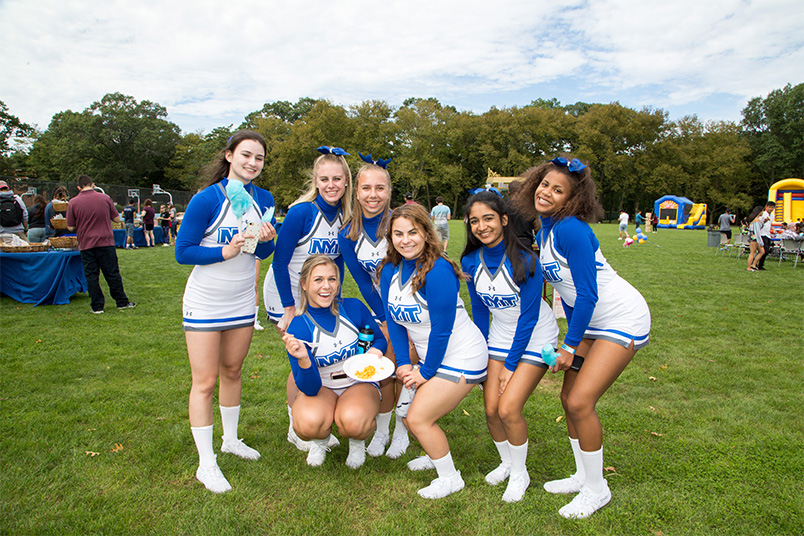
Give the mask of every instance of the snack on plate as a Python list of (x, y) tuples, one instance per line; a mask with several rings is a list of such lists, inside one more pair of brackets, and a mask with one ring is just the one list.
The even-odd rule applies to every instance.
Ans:
[(259, 236), (260, 224), (255, 222), (248, 222), (243, 233), (245, 236), (245, 242), (242, 248), (242, 251), (248, 253), (254, 253), (258, 244)]
[(361, 379), (366, 380), (371, 378), (376, 374), (376, 369), (373, 365), (369, 365), (361, 370), (355, 372), (355, 376)]

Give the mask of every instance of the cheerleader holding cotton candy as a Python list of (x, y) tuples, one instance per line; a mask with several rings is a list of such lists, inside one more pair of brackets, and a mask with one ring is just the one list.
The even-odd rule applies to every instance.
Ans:
[[(387, 167), (390, 160), (373, 160), (371, 156), (358, 153), (365, 163), (358, 171), (355, 181), (352, 216), (339, 234), (339, 246), (345, 262), (366, 302), (371, 308), (383, 332), (387, 337), (387, 328), (385, 324), (385, 308), (380, 297), (377, 279), (377, 268), (387, 252), (388, 246), (385, 234), (391, 214), (390, 203), (392, 186)], [(377, 429), (368, 447), (367, 453), (374, 458), (385, 453), (390, 458), (395, 459), (403, 455), (409, 445), (409, 437), (403, 422), (405, 404), (397, 410), (393, 439), (389, 437), (390, 422), (395, 408), (395, 386), (397, 394), (402, 392), (402, 382), (389, 378), (381, 382), (382, 401), (377, 420)], [(385, 356), (394, 361), (393, 349), (389, 346)], [(390, 441), (391, 445), (386, 453), (385, 448)]]
[(541, 356), (541, 349), (547, 343), (556, 344), (559, 332), (552, 310), (542, 298), (542, 274), (538, 259), (530, 248), (525, 248), (509, 221), (507, 204), (499, 195), (488, 191), (482, 191), (469, 198), (465, 207), (467, 242), (461, 260), (462, 268), (469, 278), (467, 282), (472, 305), (472, 319), (489, 342), (488, 378), (484, 383), (484, 396), (487, 425), (501, 459), (500, 465), (486, 476), (486, 481), (493, 486), (510, 479), (502, 498), (507, 502), (517, 502), (523, 498), (530, 482), (526, 466), (528, 446), (528, 427), (523, 415), (523, 407), (548, 368)]
[(595, 408), (597, 402), (630, 362), (638, 349), (648, 344), (651, 312), (641, 294), (613, 270), (601, 253), (598, 241), (587, 222), (594, 220), (600, 211), (595, 184), (588, 167), (578, 160), (560, 157), (528, 170), (523, 176), (523, 187), (517, 197), (521, 207), (540, 217), (542, 226), (537, 235), (543, 276), (561, 296), (568, 322), (568, 329), (552, 372), (565, 371), (561, 395), (577, 471), (568, 478), (548, 482), (543, 486), (549, 493), (578, 493), (573, 500), (558, 511), (567, 518), (587, 518), (611, 500), (610, 489), (603, 475), (602, 426)]
[[(189, 399), (189, 415), (192, 433), (199, 455), (199, 466), (195, 476), (211, 491), (221, 493), (232, 489), (218, 466), (213, 449), (213, 396), (218, 378), (220, 382), (218, 395), (223, 429), (222, 451), (247, 459), (258, 459), (261, 454), (238, 439), (241, 390), (241, 368), (250, 346), (255, 318), (255, 257), (266, 258), (271, 254), (276, 233), (273, 224), (274, 201), (271, 193), (252, 184), (263, 168), (266, 145), (261, 135), (250, 131), (239, 131), (231, 138), (209, 169), (210, 179), (205, 188), (193, 197), (188, 205), (176, 243), (175, 255), (178, 263), (196, 265), (188, 279), (183, 299), (183, 323), (192, 375), (192, 386)], [(243, 251), (248, 239), (258, 241), (253, 254)]]

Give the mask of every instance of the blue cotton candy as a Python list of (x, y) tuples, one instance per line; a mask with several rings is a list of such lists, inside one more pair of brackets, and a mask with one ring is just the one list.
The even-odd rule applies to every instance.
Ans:
[(266, 210), (261, 219), (262, 222), (266, 223), (270, 223), (274, 215), (275, 209), (273, 205)]
[(237, 180), (229, 180), (226, 188), (226, 192), (231, 204), (232, 210), (238, 220), (246, 213), (253, 204), (253, 200), (249, 193), (245, 189), (242, 183)]
[(559, 354), (555, 350), (552, 344), (548, 343), (544, 345), (541, 354), (542, 359), (548, 366), (552, 367), (556, 364), (556, 360)]

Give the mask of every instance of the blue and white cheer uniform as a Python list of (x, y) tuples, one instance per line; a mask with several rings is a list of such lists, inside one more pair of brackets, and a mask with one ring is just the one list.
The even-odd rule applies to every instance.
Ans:
[(573, 217), (564, 218), (556, 222), (550, 217), (541, 217), (542, 227), (537, 235), (543, 276), (561, 296), (569, 326), (564, 342), (575, 348), (583, 338), (609, 340), (628, 348), (633, 340), (635, 350), (648, 345), (651, 320), (648, 305), (640, 293), (613, 270), (601, 253), (599, 243), (589, 225)]
[(297, 306), (299, 298), (299, 283), (301, 268), (307, 258), (314, 254), (324, 254), (335, 261), (341, 273), (341, 283), (343, 279), (343, 261), (338, 244), (338, 233), (342, 224), (341, 204), (330, 205), (319, 195), (315, 201), (297, 204), (290, 208), (282, 224), (276, 243), (276, 249), (271, 266), (266, 276), (263, 289), (264, 301), (269, 320), (278, 323), (284, 314), (284, 307)]
[[(288, 354), (294, 380), (300, 391), (309, 396), (316, 396), (322, 387), (327, 388), (340, 395), (349, 387), (360, 382), (347, 376), (343, 369), (348, 359), (357, 354), (359, 328), (367, 325), (374, 330), (374, 339), (372, 347), (384, 353), (387, 349), (387, 342), (367, 307), (357, 298), (346, 298), (339, 305), (339, 315), (333, 315), (329, 307), (325, 308), (308, 307), (304, 314), (293, 318), (287, 331), (300, 340), (319, 344), (314, 350), (306, 348), (312, 364), (308, 369), (300, 368), (298, 359)], [(375, 382), (368, 382), (374, 384), (379, 390), (379, 384)]]
[(231, 259), (224, 260), (222, 249), (249, 222), (261, 223), (262, 214), (274, 205), (274, 198), (269, 192), (250, 183), (244, 187), (255, 201), (239, 222), (224, 191), (229, 181), (225, 178), (194, 195), (187, 207), (176, 241), (175, 256), (179, 264), (196, 265), (188, 279), (183, 298), (183, 327), (185, 331), (220, 331), (253, 325), (255, 318), (255, 256), (263, 259), (268, 257), (274, 249), (273, 241), (259, 243), (254, 254), (242, 252)]
[(412, 289), (412, 281), (416, 267), (416, 260), (403, 260), (397, 267), (386, 263), (381, 274), (381, 295), (386, 307), (386, 319), (391, 343), (395, 351), (397, 366), (409, 365), (408, 336), (415, 346), (420, 359), (420, 374), (428, 380), (435, 376), (458, 382), (462, 375), (468, 384), (485, 382), (488, 357), (486, 342), (481, 332), (469, 317), (459, 296), (459, 282), (450, 263), (440, 257), (427, 275), (423, 286), (415, 294)]
[(547, 342), (556, 346), (559, 332), (552, 309), (541, 297), (542, 275), (538, 260), (526, 256), (524, 260), (526, 266), (536, 263), (534, 274), (526, 279), (520, 286), (514, 281), (512, 265), (505, 252), (505, 244), (501, 241), (497, 246), (490, 248), (482, 246), (462, 258), (462, 268), (470, 277), (468, 284), (472, 307), (472, 319), (488, 341), (489, 359), (504, 361), (507, 369), (513, 372), (520, 362), (547, 368), (541, 356), (541, 349)]
[(351, 223), (346, 225), (338, 236), (339, 246), (345, 263), (353, 277), (363, 297), (375, 315), (378, 322), (385, 322), (385, 309), (379, 293), (379, 286), (376, 280), (377, 269), (387, 252), (387, 241), (382, 231), (377, 239), (378, 228), (384, 215), (381, 213), (371, 218), (362, 218), (363, 227), (362, 232), (356, 241), (346, 238), (351, 229)]

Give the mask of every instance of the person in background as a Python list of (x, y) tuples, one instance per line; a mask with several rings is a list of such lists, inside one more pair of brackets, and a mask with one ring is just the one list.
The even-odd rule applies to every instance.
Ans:
[(123, 219), (125, 226), (126, 238), (125, 249), (138, 249), (134, 242), (134, 224), (135, 216), (137, 211), (135, 205), (135, 198), (129, 198), (129, 204), (123, 210)]
[[(213, 447), (213, 397), (219, 379), (218, 400), (223, 431), (221, 451), (248, 460), (260, 459), (260, 452), (246, 445), (238, 436), (242, 386), (241, 370), (253, 336), (255, 308), (255, 257), (266, 258), (273, 252), (276, 233), (272, 222), (263, 222), (261, 217), (275, 206), (271, 193), (253, 184), (263, 168), (266, 144), (262, 136), (254, 131), (242, 130), (235, 133), (205, 171), (208, 179), (202, 190), (193, 196), (187, 208), (175, 248), (175, 258), (181, 264), (194, 266), (187, 282), (183, 298), (183, 325), (192, 377), (192, 385), (189, 398), (189, 421), (199, 460), (196, 477), (210, 492), (223, 493), (232, 489), (217, 463)], [(226, 190), (231, 180), (242, 184), (241, 194), (248, 194), (250, 201), (245, 207), (238, 201), (236, 206), (245, 210), (238, 215)], [(241, 230), (250, 223), (258, 225), (258, 244), (253, 254), (242, 251), (247, 237)]]
[(749, 220), (748, 230), (749, 252), (747, 266), (747, 271), (754, 272), (758, 271), (757, 264), (762, 257), (767, 253), (762, 238), (762, 234), (763, 216), (765, 213), (762, 206), (755, 206), (747, 219)]
[(655, 212), (651, 217), (651, 221), (652, 233), (656, 233), (658, 229), (659, 220), (658, 216)]
[(642, 211), (637, 211), (635, 218), (635, 224), (637, 229), (646, 231), (648, 230), (644, 228), (645, 220), (645, 219), (642, 214)]
[(500, 196), (488, 191), (482, 191), (469, 198), (465, 207), (467, 240), (461, 259), (462, 269), (468, 277), (467, 283), (471, 300), (473, 321), (487, 340), (489, 351), (488, 376), (483, 389), (487, 425), (501, 461), (499, 466), (486, 475), (486, 483), (497, 485), (510, 479), (501, 500), (515, 503), (522, 499), (530, 483), (526, 465), (528, 446), (528, 427), (523, 415), (524, 405), (548, 369), (540, 353), (546, 343), (556, 345), (559, 333), (553, 311), (541, 297), (543, 280), (540, 263), (531, 246), (523, 245), (510, 226), (508, 204)]
[(519, 199), (522, 206), (531, 206), (543, 224), (537, 235), (543, 276), (561, 297), (568, 323), (568, 329), (551, 372), (564, 371), (561, 399), (577, 470), (571, 477), (544, 483), (544, 489), (551, 493), (577, 493), (573, 500), (559, 510), (560, 516), (573, 519), (587, 518), (609, 502), (612, 495), (603, 474), (602, 425), (596, 410), (597, 402), (629, 364), (638, 350), (648, 344), (651, 321), (648, 305), (640, 293), (613, 270), (604, 257), (589, 222), (595, 222), (601, 211), (595, 183), (588, 167), (579, 160), (562, 156), (527, 170)]
[(404, 205), (418, 204), (414, 199), (412, 193), (408, 192), (404, 195), (405, 199)]
[(29, 243), (43, 243), (46, 239), (45, 210), (47, 204), (42, 194), (37, 194), (34, 199), (34, 204), (28, 208), (28, 232), (27, 237)]
[(143, 212), (142, 210), (141, 216), (143, 224), (143, 229), (146, 247), (154, 247), (155, 245), (154, 235), (153, 231), (155, 223), (155, 212), (152, 206), (152, 200), (148, 197), (144, 203)]
[(719, 226), (719, 230), (721, 234), (720, 245), (722, 246), (729, 243), (732, 237), (731, 226), (735, 221), (735, 216), (731, 214), (728, 208), (726, 208), (723, 214), (720, 215), (718, 219)]
[(762, 271), (766, 270), (764, 266), (766, 258), (769, 256), (772, 247), (771, 232), (773, 214), (776, 204), (774, 201), (768, 201), (765, 205), (764, 210), (760, 215), (760, 220), (762, 224), (760, 236), (764, 251), (764, 255), (760, 257), (758, 262), (755, 261), (755, 266), (757, 270)]
[(0, 233), (14, 234), (23, 240), (27, 240), (28, 220), (29, 214), (21, 197), (13, 193), (6, 181), (0, 179)]
[(322, 465), (325, 459), (333, 424), (337, 425), (339, 433), (350, 441), (346, 465), (353, 470), (362, 467), (366, 458), (365, 439), (373, 433), (380, 404), (380, 388), (378, 383), (357, 381), (346, 375), (344, 368), (350, 358), (358, 354), (359, 330), (364, 326), (370, 327), (376, 335), (366, 353), (381, 357), (387, 349), (386, 340), (368, 308), (357, 298), (338, 299), (341, 278), (337, 264), (326, 255), (316, 254), (307, 258), (302, 267), (300, 277), (300, 298), (296, 313), (283, 337), (290, 362), (294, 380), (300, 391), (292, 407), (293, 423), (297, 436), (310, 443), (307, 464), (314, 467)]
[(81, 175), (76, 183), (80, 193), (69, 202), (67, 213), (67, 227), (69, 231), (76, 232), (93, 314), (104, 314), (105, 297), (99, 283), (99, 273), (102, 272), (108, 285), (111, 296), (115, 301), (119, 310), (133, 308), (136, 304), (130, 301), (125, 292), (119, 268), (111, 222), (119, 222), (120, 218), (112, 200), (108, 195), (99, 192), (94, 189), (94, 181), (88, 175)]
[(451, 218), (451, 212), (449, 208), (443, 204), (443, 196), (437, 196), (436, 201), (437, 205), (431, 209), (430, 217), (437, 235), (443, 243), (443, 250), (446, 254), (449, 241), (449, 225), (448, 223)]
[(170, 230), (171, 224), (170, 214), (167, 209), (166, 205), (160, 205), (160, 214), (159, 219), (162, 230), (163, 236), (163, 247), (168, 247), (171, 242), (171, 234)]
[[(407, 413), (406, 424), (427, 454), (408, 463), (410, 470), (436, 469), (438, 477), (417, 492), (422, 498), (439, 499), (463, 489), (465, 484), (453, 461), (447, 437), (437, 421), (455, 409), (476, 384), (486, 381), (488, 350), (481, 331), (472, 322), (459, 295), (460, 283), (464, 276), (460, 267), (442, 255), (442, 247), (431, 225), (427, 211), (418, 204), (399, 207), (392, 212), (386, 237), (389, 245), (387, 254), (379, 268), (381, 295), (384, 305), (389, 334), (397, 359), (397, 376), (408, 388), (416, 391)], [(414, 344), (420, 359), (419, 367), (413, 368), (408, 351), (408, 336)]]
[(174, 243), (177, 236), (178, 228), (178, 221), (177, 212), (175, 207), (172, 203), (168, 205), (168, 209), (170, 217), (170, 225), (171, 237)]
[(69, 197), (68, 191), (64, 186), (59, 186), (54, 190), (53, 199), (46, 204), (44, 216), (46, 233), (47, 237), (64, 235), (63, 234), (70, 232), (65, 229), (54, 229), (51, 224), (51, 219), (60, 214), (64, 217), (66, 217), (66, 210), (62, 211), (56, 211), (54, 208), (53, 201), (67, 201)]
[(622, 240), (628, 238), (628, 232), (627, 228), (629, 220), (629, 214), (623, 210), (621, 210), (618, 220), (619, 224), (619, 236), (618, 240)]

